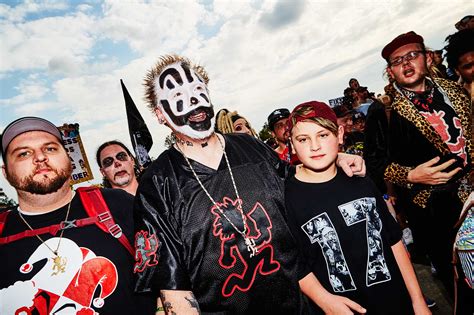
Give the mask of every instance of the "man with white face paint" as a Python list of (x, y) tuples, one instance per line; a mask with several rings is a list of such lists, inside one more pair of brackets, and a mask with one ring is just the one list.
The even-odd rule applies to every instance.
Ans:
[[(210, 101), (206, 83), (208, 81), (207, 77), (201, 78), (197, 72), (193, 71), (187, 63), (173, 63), (162, 69), (161, 75), (157, 77), (155, 72), (151, 71), (147, 78), (147, 82), (153, 82), (153, 89), (148, 88), (147, 93), (148, 98), (156, 95), (160, 95), (159, 104), (155, 104), (153, 109), (158, 116), (160, 123), (164, 119), (172, 129), (182, 135), (186, 135), (191, 138), (198, 139), (205, 139), (210, 137), (214, 131), (214, 112)], [(202, 67), (201, 74), (204, 74)]]
[[(338, 310), (351, 308), (363, 313), (363, 308), (349, 300), (328, 294), (301, 262), (284, 216), (283, 180), (292, 169), (267, 146), (251, 136), (214, 133), (213, 110), (207, 87), (208, 79), (206, 71), (181, 56), (163, 56), (149, 72), (145, 80), (146, 96), (150, 109), (156, 113), (159, 122), (170, 127), (176, 140), (174, 146), (162, 153), (148, 168), (141, 180), (136, 197), (135, 211), (136, 219), (136, 264), (134, 269), (137, 276), (136, 292), (152, 292), (163, 301), (163, 311), (176, 314), (211, 313), (227, 314), (272, 313), (299, 314), (308, 312), (308, 303), (301, 290), (318, 304)], [(353, 156), (341, 155), (340, 164), (349, 174), (366, 172), (362, 159)]]
[(114, 140), (112, 141), (108, 141), (100, 145), (96, 154), (96, 159), (100, 169), (100, 171), (103, 176), (103, 185), (107, 188), (122, 189), (126, 191), (130, 194), (135, 195), (138, 187), (138, 183), (137, 174), (138, 172), (135, 159), (127, 147), (119, 141)]

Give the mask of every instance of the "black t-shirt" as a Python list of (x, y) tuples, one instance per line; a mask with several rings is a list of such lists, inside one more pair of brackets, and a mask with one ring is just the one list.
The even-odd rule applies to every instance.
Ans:
[[(136, 297), (133, 292), (133, 258), (121, 243), (111, 235), (99, 229), (96, 224), (65, 230), (58, 249), (59, 264), (54, 264), (52, 250), (56, 250), (60, 236), (60, 231), (54, 236), (49, 233), (39, 235), (44, 242), (44, 244), (35, 236), (25, 238), (0, 246), (0, 314), (12, 314), (21, 309), (29, 309), (32, 314), (75, 314), (79, 311), (94, 311), (101, 314), (145, 314), (153, 309), (153, 302), (150, 298)], [(115, 220), (132, 244), (133, 238), (133, 197), (122, 190), (102, 189), (102, 193)], [(42, 215), (22, 215), (34, 229), (60, 223), (66, 218), (67, 206)], [(16, 234), (29, 229), (19, 216), (18, 211), (11, 211), (8, 215), (2, 237)], [(77, 193), (72, 201), (68, 221), (88, 217)]]
[(391, 249), (401, 238), (400, 228), (388, 211), (374, 184), (368, 178), (348, 177), (342, 170), (338, 170), (337, 175), (326, 183), (304, 183), (292, 176), (286, 181), (286, 202), (290, 226), (298, 242), (298, 246), (304, 255), (307, 264), (326, 289), (330, 292), (347, 297), (357, 302), (368, 310), (367, 314), (412, 314), (411, 302)]
[[(155, 244), (157, 239), (158, 246), (137, 246), (137, 251), (142, 258), (136, 265), (138, 279), (137, 291), (152, 291), (156, 294), (160, 289), (175, 290), (192, 290), (203, 313), (236, 314), (296, 314), (306, 312), (306, 306), (297, 281), (309, 273), (301, 268), (295, 242), (285, 221), (284, 206), (284, 184), (283, 179), (288, 168), (268, 146), (248, 135), (225, 135), (225, 147), (241, 200), (248, 228), (247, 235), (259, 251), (253, 255), (248, 250), (243, 238), (214, 206), (194, 177), (183, 156), (174, 148), (166, 151), (149, 167), (141, 180), (136, 199), (137, 233), (144, 244)], [(223, 156), (217, 171), (195, 161), (189, 160), (203, 184), (228, 217), (239, 230), (243, 230), (242, 216), (236, 208), (238, 202), (226, 162)]]

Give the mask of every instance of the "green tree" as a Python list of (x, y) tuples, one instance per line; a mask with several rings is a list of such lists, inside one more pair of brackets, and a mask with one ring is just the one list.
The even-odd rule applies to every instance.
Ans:
[(266, 142), (268, 139), (273, 137), (270, 130), (267, 122), (265, 122), (262, 128), (259, 133), (259, 137), (262, 141)]
[(10, 209), (17, 206), (17, 203), (12, 199), (7, 196), (4, 192), (2, 188), (0, 188), (0, 212), (7, 209)]

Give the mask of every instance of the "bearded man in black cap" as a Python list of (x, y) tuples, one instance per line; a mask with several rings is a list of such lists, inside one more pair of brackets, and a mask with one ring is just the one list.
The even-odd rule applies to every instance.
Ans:
[(455, 233), (454, 227), (462, 208), (462, 203), (472, 191), (468, 181), (468, 173), (471, 167), (471, 155), (470, 111), (469, 98), (459, 85), (450, 81), (428, 77), (428, 67), (432, 61), (430, 55), (426, 53), (423, 38), (414, 32), (399, 35), (383, 48), (382, 56), (387, 62), (387, 73), (394, 81), (394, 92), (389, 127), (389, 151), (388, 165), (385, 165), (385, 179), (399, 186), (402, 196), (408, 196), (408, 203), (404, 205), (414, 232), (415, 241), (425, 246), (431, 260), (448, 291), (452, 292), (452, 277), (451, 254)]
[[(206, 71), (183, 57), (174, 55), (162, 57), (148, 73), (145, 81), (147, 101), (161, 124), (165, 124), (174, 132), (175, 144), (159, 156), (148, 168), (141, 180), (136, 197), (136, 215), (140, 223), (136, 227), (136, 256), (137, 292), (151, 292), (161, 300), (166, 313), (191, 314), (200, 312), (218, 314), (299, 314), (307, 312), (307, 304), (301, 290), (327, 311), (347, 311), (351, 308), (358, 312), (364, 311), (361, 307), (349, 300), (329, 294), (302, 265), (284, 216), (283, 179), (290, 169), (270, 148), (252, 136), (231, 134), (220, 135), (214, 132), (214, 112), (207, 86), (209, 80)], [(346, 163), (339, 161), (351, 175), (350, 166), (357, 157), (350, 157)], [(364, 170), (360, 163), (357, 169)]]

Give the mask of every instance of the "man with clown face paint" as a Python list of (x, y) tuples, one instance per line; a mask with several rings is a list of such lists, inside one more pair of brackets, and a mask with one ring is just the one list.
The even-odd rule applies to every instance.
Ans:
[[(284, 179), (293, 169), (278, 158), (273, 150), (255, 138), (245, 134), (231, 134), (221, 135), (214, 133), (214, 112), (207, 86), (209, 80), (206, 72), (201, 66), (193, 65), (188, 59), (174, 55), (162, 56), (145, 78), (146, 96), (150, 109), (155, 113), (160, 124), (164, 124), (172, 130), (176, 142), (152, 163), (142, 177), (135, 200), (136, 232), (136, 264), (134, 270), (137, 277), (136, 292), (152, 292), (162, 304), (158, 309), (170, 313), (182, 314), (205, 313), (233, 314), (264, 313), (304, 314), (309, 312), (309, 304), (301, 291), (328, 312), (365, 312), (363, 308), (348, 299), (333, 295), (325, 290), (300, 259), (284, 216)], [(341, 154), (337, 163), (348, 175), (365, 173), (365, 166), (359, 157)]]
[(148, 90), (147, 91), (148, 97), (158, 96), (153, 101), (152, 107), (159, 118), (163, 116), (173, 130), (183, 135), (196, 139), (205, 139), (210, 137), (214, 128), (214, 124), (212, 118), (214, 114), (213, 108), (210, 102), (209, 94), (207, 88), (208, 79), (203, 69), (198, 67), (196, 70), (191, 69), (188, 62), (178, 61), (167, 66), (162, 69), (158, 77), (154, 71), (151, 71), (147, 79)]

